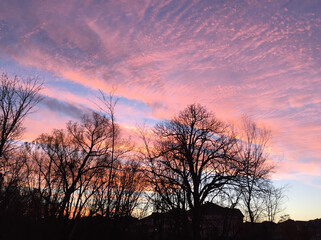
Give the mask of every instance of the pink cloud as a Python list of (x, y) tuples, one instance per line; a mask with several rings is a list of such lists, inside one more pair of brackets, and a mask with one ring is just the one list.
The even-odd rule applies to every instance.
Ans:
[[(284, 155), (293, 166), (291, 171), (300, 170), (305, 173), (319, 166), (320, 146), (317, 142), (321, 134), (319, 114), (320, 98), (320, 56), (312, 51), (320, 51), (320, 43), (314, 39), (320, 33), (316, 30), (321, 22), (319, 17), (303, 13), (296, 18), (290, 15), (291, 9), (285, 14), (281, 3), (226, 4), (218, 5), (201, 3), (196, 1), (189, 4), (178, 2), (159, 2), (145, 1), (128, 4), (122, 1), (96, 5), (89, 1), (80, 2), (84, 7), (78, 8), (78, 1), (62, 2), (27, 6), (25, 10), (28, 14), (21, 21), (13, 17), (23, 13), (22, 9), (12, 4), (0, 11), (2, 18), (11, 23), (21, 26), (18, 32), (12, 29), (6, 42), (0, 41), (0, 50), (23, 66), (32, 67), (46, 71), (53, 75), (82, 85), (94, 92), (99, 88), (107, 92), (116, 86), (118, 95), (128, 99), (140, 101), (150, 108), (152, 112), (135, 110), (135, 107), (119, 106), (119, 116), (132, 116), (128, 124), (129, 128), (134, 126), (134, 119), (141, 119), (140, 114), (152, 119), (168, 119), (188, 104), (199, 102), (215, 112), (218, 117), (231, 121), (236, 121), (241, 113), (247, 113), (275, 129), (275, 148), (279, 155)], [(47, 87), (43, 94), (76, 106), (82, 105), (91, 108), (96, 108), (92, 102), (82, 95)], [(59, 126), (65, 119), (58, 121), (58, 115), (51, 113), (53, 121)], [(312, 165), (306, 161), (309, 156)], [(39, 122), (38, 126), (46, 127)], [(2, 39), (6, 40), (4, 33)]]

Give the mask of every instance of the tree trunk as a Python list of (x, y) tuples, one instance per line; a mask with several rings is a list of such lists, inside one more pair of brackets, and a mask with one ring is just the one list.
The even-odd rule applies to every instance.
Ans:
[(192, 221), (193, 233), (193, 240), (201, 240), (201, 235), (200, 218), (201, 218), (200, 213), (200, 207), (198, 206), (194, 206), (192, 213), (193, 215)]

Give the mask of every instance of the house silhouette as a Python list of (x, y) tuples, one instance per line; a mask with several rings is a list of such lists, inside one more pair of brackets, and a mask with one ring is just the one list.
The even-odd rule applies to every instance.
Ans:
[[(151, 239), (169, 239), (177, 237), (183, 237), (187, 238), (192, 235), (191, 228), (192, 230), (192, 217), (191, 210), (185, 211), (181, 209), (174, 209), (163, 213), (155, 212), (137, 222), (137, 229), (144, 232), (149, 235)], [(202, 239), (211, 239), (218, 236), (230, 238), (238, 234), (242, 226), (244, 216), (239, 209), (226, 208), (210, 202), (207, 202), (201, 206), (201, 231)]]

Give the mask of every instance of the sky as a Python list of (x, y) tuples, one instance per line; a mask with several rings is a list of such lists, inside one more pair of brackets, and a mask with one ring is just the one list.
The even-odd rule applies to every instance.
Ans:
[(33, 140), (41, 133), (64, 127), (67, 121), (79, 119), (83, 113), (91, 109), (97, 109), (95, 103), (100, 90), (107, 92), (114, 91), (119, 100), (116, 111), (118, 121), (126, 132), (130, 132), (139, 124), (144, 123), (151, 127), (160, 120), (169, 119), (189, 104), (200, 103), (215, 113), (218, 118), (236, 124), (242, 114), (246, 114), (259, 123), (268, 127), (273, 131), (272, 156), (278, 167), (272, 177), (277, 186), (288, 185), (286, 211), (293, 220), (305, 220), (321, 218), (321, 25), (321, 2), (317, 0), (224, 1), (220, 0), (187, 1), (179, 0), (167, 1), (137, 0), (133, 1), (73, 0), (64, 1), (26, 0), (0, 0), (0, 71), (11, 76), (17, 75), (23, 78), (38, 77), (45, 84), (41, 93), (45, 97), (36, 111), (25, 120), (26, 131), (25, 140)]

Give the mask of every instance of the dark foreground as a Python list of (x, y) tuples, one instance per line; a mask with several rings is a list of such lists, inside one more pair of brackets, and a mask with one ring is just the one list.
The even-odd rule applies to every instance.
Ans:
[[(110, 220), (100, 217), (83, 218), (76, 221), (49, 219), (44, 220), (40, 219), (36, 220), (25, 217), (17, 219), (11, 219), (8, 217), (0, 219), (0, 239), (25, 239), (23, 240), (63, 239), (70, 240), (75, 239), (79, 240), (98, 239), (137, 239), (141, 240), (150, 239), (160, 240), (165, 239), (191, 239), (190, 235), (188, 231), (183, 233), (163, 231), (159, 229), (145, 229), (139, 224), (139, 220), (132, 218), (123, 218), (115, 220)], [(247, 223), (243, 223), (238, 233), (231, 236), (220, 234), (214, 234), (203, 239), (217, 239), (254, 240), (258, 239), (263, 240), (267, 240), (271, 239), (276, 240), (321, 240), (321, 219), (306, 221), (308, 222), (288, 220), (278, 224), (267, 222), (253, 224)]]

